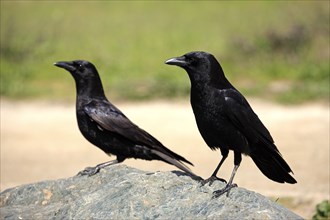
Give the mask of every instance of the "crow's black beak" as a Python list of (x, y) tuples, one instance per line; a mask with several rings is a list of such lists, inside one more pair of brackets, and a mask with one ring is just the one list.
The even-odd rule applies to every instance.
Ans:
[(72, 72), (76, 70), (76, 68), (73, 63), (74, 62), (68, 62), (60, 61), (53, 64), (55, 65), (55, 66), (66, 69), (67, 71)]
[(169, 59), (170, 60), (165, 61), (165, 64), (172, 65), (176, 65), (182, 67), (186, 65), (187, 63), (187, 62), (184, 56), (180, 56), (182, 57), (177, 57)]

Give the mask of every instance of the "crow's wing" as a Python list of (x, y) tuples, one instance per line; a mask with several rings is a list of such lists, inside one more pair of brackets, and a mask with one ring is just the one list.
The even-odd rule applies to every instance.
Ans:
[(99, 101), (93, 100), (84, 107), (84, 110), (87, 115), (103, 129), (118, 134), (131, 141), (137, 144), (147, 145), (151, 147), (158, 146), (162, 146), (162, 144), (157, 140), (145, 131), (141, 129), (127, 118), (122, 112), (110, 103), (106, 101)]
[(138, 144), (149, 147), (153, 152), (168, 162), (187, 172), (192, 174), (192, 172), (184, 165), (180, 162), (176, 162), (176, 160), (180, 160), (193, 165), (192, 163), (187, 160), (183, 157), (175, 153), (167, 148), (156, 139), (148, 133), (142, 129), (141, 129), (127, 118), (122, 112), (109, 102), (105, 100), (93, 100), (84, 107), (85, 113), (96, 123), (103, 129), (108, 131), (113, 132), (131, 141), (135, 144)]
[(225, 102), (224, 106), (225, 110), (226, 116), (237, 129), (250, 141), (256, 143), (261, 141), (262, 142), (271, 149), (279, 153), (278, 149), (276, 147), (273, 143), (274, 143), (273, 139), (271, 135), (267, 129), (263, 124), (259, 118), (254, 112), (246, 100), (237, 90), (233, 89), (228, 89), (224, 90), (220, 90), (221, 94), (224, 98)]
[(269, 178), (275, 181), (280, 182), (296, 183), (296, 181), (293, 177), (288, 174), (288, 172), (293, 172), (289, 166), (283, 158), (281, 154), (277, 148), (269, 132), (252, 109), (246, 100), (239, 92), (235, 90), (226, 91), (224, 96), (226, 109), (227, 110), (226, 115), (232, 123), (251, 143), (255, 147), (254, 152), (250, 155), (255, 163), (264, 174)]

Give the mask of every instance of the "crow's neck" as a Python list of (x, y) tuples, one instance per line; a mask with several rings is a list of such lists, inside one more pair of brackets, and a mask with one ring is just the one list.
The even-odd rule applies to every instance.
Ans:
[(217, 62), (213, 64), (211, 68), (210, 80), (209, 84), (213, 87), (217, 88), (218, 89), (226, 89), (233, 88), (233, 87), (230, 82), (229, 82), (225, 76), (224, 72), (221, 66), (218, 62)]
[(203, 74), (189, 74), (190, 79), (191, 83), (191, 87), (200, 91), (209, 88), (224, 89), (233, 88), (232, 84), (230, 83), (224, 75), (223, 72), (212, 72), (214, 73), (207, 75), (210, 77), (199, 77)]
[(79, 99), (105, 99), (105, 96), (101, 80), (99, 78), (97, 79), (89, 80), (85, 80), (81, 79), (76, 81), (77, 97)]
[(214, 77), (214, 79), (211, 79), (210, 83), (208, 84), (211, 86), (218, 89), (226, 89), (235, 88), (232, 85), (223, 74), (221, 77)]

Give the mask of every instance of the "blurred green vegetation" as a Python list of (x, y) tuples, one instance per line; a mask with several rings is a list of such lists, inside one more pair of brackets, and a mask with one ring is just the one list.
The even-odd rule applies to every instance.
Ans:
[(330, 204), (328, 200), (325, 200), (316, 205), (316, 213), (313, 215), (312, 220), (330, 220)]
[(213, 53), (221, 63), (229, 80), (244, 94), (289, 103), (297, 103), (313, 100), (329, 100), (329, 1), (240, 1), (230, 2), (202, 1), (166, 2), (140, 1), (136, 2), (104, 1), (1, 1), (1, 96), (14, 99), (33, 98), (68, 100), (75, 99), (74, 81), (68, 73), (53, 66), (54, 61), (84, 59), (93, 62), (99, 71), (109, 99), (126, 99), (175, 98), (189, 95), (190, 83), (186, 74), (182, 69), (164, 65), (165, 60), (174, 56), (178, 56), (190, 51), (201, 50)]

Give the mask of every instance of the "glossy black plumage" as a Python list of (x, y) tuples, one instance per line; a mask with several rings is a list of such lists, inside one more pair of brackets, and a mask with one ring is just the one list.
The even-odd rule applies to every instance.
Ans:
[(192, 165), (188, 160), (166, 148), (156, 139), (133, 123), (117, 108), (113, 104), (109, 102), (105, 96), (99, 75), (94, 65), (88, 61), (80, 60), (66, 62), (58, 62), (53, 64), (69, 71), (75, 80), (77, 93), (76, 100), (76, 114), (79, 128), (84, 137), (90, 142), (98, 147), (108, 154), (112, 154), (117, 156), (116, 160), (100, 164), (95, 167), (88, 167), (79, 174), (86, 175), (92, 175), (98, 172), (100, 168), (124, 161), (127, 158), (132, 158), (150, 160), (160, 160), (173, 165), (184, 171), (193, 175), (189, 168), (185, 166), (182, 162), (188, 163)]
[(179, 57), (169, 59), (165, 63), (171, 65), (176, 65), (185, 69), (189, 76), (191, 83), (191, 103), (197, 124), (199, 130), (204, 140), (210, 148), (214, 150), (219, 148), (223, 157), (212, 175), (207, 181), (211, 182), (216, 179), (217, 172), (224, 161), (227, 157), (230, 150), (234, 151), (234, 162), (235, 166), (230, 179), (225, 189), (214, 192), (216, 197), (228, 191), (235, 186), (232, 182), (241, 161), (241, 154), (249, 155), (263, 174), (272, 180), (281, 183), (296, 183), (296, 180), (289, 174), (292, 170), (282, 157), (273, 140), (269, 132), (254, 112), (245, 98), (226, 78), (220, 65), (213, 55), (206, 52), (191, 52)]

